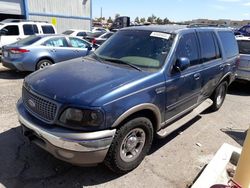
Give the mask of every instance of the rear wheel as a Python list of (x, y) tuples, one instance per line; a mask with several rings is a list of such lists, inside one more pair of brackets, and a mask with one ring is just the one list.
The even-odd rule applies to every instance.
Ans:
[(105, 164), (113, 171), (117, 173), (125, 173), (131, 171), (139, 165), (146, 155), (151, 147), (153, 139), (153, 128), (152, 124), (150, 120), (144, 117), (139, 117), (129, 121), (122, 126), (118, 129), (105, 159)]
[(226, 81), (222, 82), (221, 82), (214, 92), (214, 93), (211, 98), (213, 102), (213, 104), (210, 108), (211, 111), (217, 111), (222, 105), (225, 99), (227, 91), (228, 85)]
[(37, 70), (42, 69), (48, 66), (54, 64), (49, 60), (45, 60), (47, 59), (43, 60), (40, 60), (37, 64)]

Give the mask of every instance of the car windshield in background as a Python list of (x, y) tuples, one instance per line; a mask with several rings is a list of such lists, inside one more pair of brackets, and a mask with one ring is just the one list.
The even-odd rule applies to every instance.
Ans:
[(250, 54), (250, 41), (238, 40), (237, 43), (238, 41), (239, 50), (240, 54)]
[(17, 42), (15, 44), (20, 45), (27, 46), (25, 45), (30, 45), (36, 42), (42, 38), (40, 36), (36, 36), (34, 35), (29, 37), (28, 37)]
[(75, 31), (69, 30), (65, 31), (61, 34), (68, 35), (70, 35)]
[[(161, 32), (157, 32), (137, 30), (126, 30), (124, 31), (120, 31), (117, 33), (109, 40), (97, 49), (95, 53), (98, 57), (108, 61), (110, 59), (123, 61), (138, 67), (141, 69), (148, 71), (156, 71), (162, 67), (169, 52), (173, 42), (174, 36), (175, 35)], [(111, 61), (114, 63), (120, 64), (119, 61)]]

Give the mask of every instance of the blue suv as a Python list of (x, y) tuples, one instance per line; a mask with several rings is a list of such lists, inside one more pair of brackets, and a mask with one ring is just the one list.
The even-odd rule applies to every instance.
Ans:
[(108, 40), (94, 53), (84, 58), (54, 65), (38, 71), (25, 78), (22, 91), (22, 97), (17, 104), (17, 108), (24, 135), (30, 140), (56, 157), (67, 162), (77, 165), (84, 165), (95, 164), (104, 162), (110, 169), (118, 173), (125, 173), (137, 167), (149, 151), (154, 137), (164, 137), (177, 128), (183, 118), (187, 121), (193, 116), (205, 109), (218, 110), (221, 106), (225, 98), (228, 85), (234, 80), (236, 66), (239, 56), (238, 47), (234, 35), (230, 30), (223, 28), (191, 28), (180, 26), (142, 26), (122, 29), (116, 33)]
[(246, 25), (235, 31), (234, 32), (235, 35), (237, 35), (250, 36), (250, 24)]

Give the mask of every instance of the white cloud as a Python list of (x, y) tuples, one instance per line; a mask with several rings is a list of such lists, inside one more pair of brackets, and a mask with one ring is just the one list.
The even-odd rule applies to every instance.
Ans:
[(219, 0), (217, 1), (224, 2), (241, 2), (241, 0)]
[(245, 6), (250, 6), (250, 2), (248, 2), (246, 3), (242, 4)]
[(218, 10), (225, 10), (227, 8), (225, 6), (217, 5), (212, 5), (211, 7)]

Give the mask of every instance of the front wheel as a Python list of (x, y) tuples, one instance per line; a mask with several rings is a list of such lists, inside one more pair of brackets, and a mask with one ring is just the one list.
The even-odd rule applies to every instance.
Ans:
[(153, 139), (153, 127), (151, 121), (147, 118), (143, 117), (140, 117), (132, 119), (120, 127), (117, 131), (109, 150), (104, 162), (111, 170), (117, 173), (125, 173), (131, 171), (139, 165), (146, 155), (151, 147)]
[(225, 99), (227, 91), (228, 85), (226, 81), (222, 82), (221, 82), (215, 90), (211, 98), (213, 102), (213, 104), (210, 108), (211, 111), (215, 111), (219, 110), (219, 109), (222, 105)]

